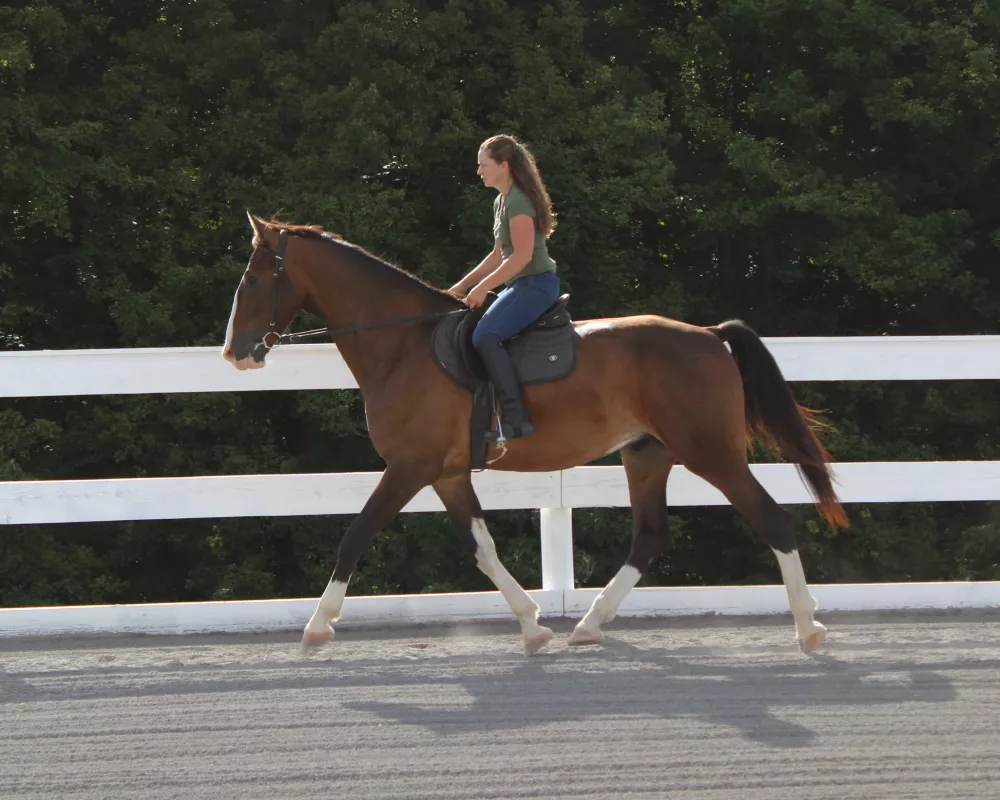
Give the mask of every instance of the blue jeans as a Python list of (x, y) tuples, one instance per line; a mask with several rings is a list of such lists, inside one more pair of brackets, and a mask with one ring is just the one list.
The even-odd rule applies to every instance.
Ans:
[(479, 321), (472, 335), (473, 346), (477, 348), (483, 337), (490, 334), (496, 335), (502, 341), (508, 340), (537, 320), (559, 297), (560, 281), (554, 272), (545, 272), (540, 274), (519, 278), (501, 292)]

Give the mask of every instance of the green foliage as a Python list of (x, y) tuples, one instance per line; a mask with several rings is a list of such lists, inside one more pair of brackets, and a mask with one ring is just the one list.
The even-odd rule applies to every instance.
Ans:
[[(810, 0), (692, 0), (607, 3), (594, 0), (438, 0), (325, 3), (36, 0), (0, 10), (0, 342), (5, 349), (218, 345), (250, 241), (243, 210), (325, 225), (440, 286), (449, 284), (488, 251), (492, 197), (474, 180), (476, 145), (489, 134), (504, 130), (523, 136), (536, 154), (560, 219), (551, 247), (578, 318), (654, 311), (703, 325), (741, 316), (765, 336), (994, 333), (1000, 307), (1000, 206), (993, 197), (1000, 178), (1000, 10), (983, 0)], [(5, 480), (365, 470), (382, 467), (365, 436), (363, 405), (357, 392), (266, 393), (27, 399), (0, 406), (0, 478)], [(0, 604), (115, 602), (311, 595), (323, 586), (348, 519), (304, 517), (18, 527), (0, 530)], [(1000, 522), (994, 505), (961, 503), (855, 507), (850, 530), (830, 535), (807, 508), (793, 509), (810, 577), (821, 581), (1000, 577)], [(837, 426), (827, 441), (838, 460), (997, 459), (998, 386), (986, 382), (798, 384), (796, 394)], [(365, 556), (351, 590), (366, 593), (489, 588), (441, 514), (398, 517)], [(778, 580), (773, 557), (729, 509), (682, 509), (672, 517), (674, 548), (645, 580), (681, 584)], [(592, 509), (575, 512), (578, 578), (585, 586), (605, 583), (625, 557), (630, 524), (627, 511)], [(501, 556), (521, 582), (538, 586), (537, 512), (490, 513)]]

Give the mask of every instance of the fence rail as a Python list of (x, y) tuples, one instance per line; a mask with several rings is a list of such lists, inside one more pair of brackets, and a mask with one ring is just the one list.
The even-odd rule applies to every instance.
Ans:
[[(358, 514), (379, 479), (379, 472), (341, 473), (256, 475), (90, 480), (0, 482), (0, 525), (239, 517)], [(833, 465), (839, 496), (846, 503), (880, 503), (1000, 500), (1000, 461), (976, 462), (847, 462)], [(618, 466), (576, 468), (560, 472), (520, 473), (484, 472), (472, 477), (483, 508), (490, 510), (548, 508), (628, 507), (629, 501), (624, 469)], [(780, 504), (806, 504), (814, 501), (792, 464), (755, 464), (750, 469)], [(671, 473), (668, 492), (671, 507), (729, 505), (721, 492), (680, 466)], [(423, 490), (403, 509), (403, 513), (443, 511), (443, 506), (430, 488)]]
[[(334, 344), (299, 344), (278, 348), (269, 355), (267, 369), (238, 372), (220, 358), (220, 347), (32, 351), (0, 353), (0, 397), (11, 397), (335, 389), (357, 389), (357, 384)], [(936, 337), (764, 338), (789, 381), (863, 381), (1000, 379), (1000, 336)]]

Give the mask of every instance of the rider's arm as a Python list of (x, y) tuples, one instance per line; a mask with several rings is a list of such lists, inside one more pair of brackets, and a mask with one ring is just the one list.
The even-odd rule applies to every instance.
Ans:
[(532, 260), (536, 236), (535, 221), (530, 215), (520, 214), (511, 218), (510, 223), (510, 230), (513, 253), (479, 281), (479, 285), (484, 287), (488, 291), (500, 286), (517, 275)]
[(460, 280), (453, 285), (448, 291), (454, 294), (464, 294), (463, 290), (476, 284), (484, 277), (495, 271), (501, 265), (502, 259), (501, 246), (499, 240), (495, 240), (494, 248), (476, 267)]

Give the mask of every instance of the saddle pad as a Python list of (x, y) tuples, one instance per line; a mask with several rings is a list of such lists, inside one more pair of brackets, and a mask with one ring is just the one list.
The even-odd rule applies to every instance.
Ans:
[(507, 344), (507, 348), (515, 365), (521, 385), (529, 385), (556, 380), (566, 376), (574, 369), (576, 361), (576, 334), (573, 325), (564, 325), (560, 327), (548, 329), (540, 328), (531, 330), (510, 340)]
[[(521, 385), (528, 385), (556, 380), (569, 374), (576, 366), (576, 334), (572, 323), (552, 328), (532, 328), (506, 342)], [(433, 357), (438, 366), (455, 381), (473, 392), (488, 380), (488, 375), (471, 343), (471, 334), (482, 313), (469, 312), (443, 318), (435, 328), (432, 339)]]
[(434, 361), (444, 372), (461, 385), (473, 392), (487, 380), (488, 376), (477, 354), (471, 346), (471, 334), (482, 313), (475, 310), (445, 317), (436, 325), (432, 337), (432, 349)]

